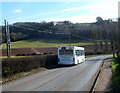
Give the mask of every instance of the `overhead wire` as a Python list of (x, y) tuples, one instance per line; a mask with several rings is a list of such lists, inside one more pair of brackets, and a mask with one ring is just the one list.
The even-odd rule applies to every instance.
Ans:
[(84, 39), (90, 41), (95, 41), (99, 42), (102, 41), (106, 41), (104, 40), (99, 40), (89, 39), (78, 35), (71, 33), (73, 34), (68, 33), (58, 33), (57, 31), (57, 33), (49, 31), (50, 32), (46, 31), (43, 31), (34, 29), (27, 27), (21, 27), (16, 25), (12, 25), (19, 28), (31, 30), (36, 31), (43, 33), (54, 34), (65, 35), (69, 35), (70, 34), (71, 36), (75, 36), (75, 37)]

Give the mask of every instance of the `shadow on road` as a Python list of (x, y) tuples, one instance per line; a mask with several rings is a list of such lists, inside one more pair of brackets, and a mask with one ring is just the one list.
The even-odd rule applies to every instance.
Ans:
[(76, 66), (74, 65), (61, 65), (55, 64), (57, 65), (50, 65), (45, 67), (48, 69), (56, 69), (60, 68), (71, 67)]

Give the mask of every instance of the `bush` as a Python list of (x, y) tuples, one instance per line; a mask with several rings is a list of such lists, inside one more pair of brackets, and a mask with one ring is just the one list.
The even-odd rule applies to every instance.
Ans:
[(43, 55), (47, 55), (49, 53), (43, 53)]
[(49, 54), (54, 54), (51, 52), (49, 52)]
[(25, 56), (27, 55), (23, 53), (22, 55), (21, 53), (21, 56)]
[(46, 55), (43, 55), (39, 56), (30, 57), (16, 58), (8, 58), (4, 60), (3, 59), (2, 66), (2, 77), (8, 77), (14, 74), (21, 72), (26, 72), (39, 67), (44, 67), (48, 65), (52, 65), (57, 64), (57, 56), (56, 55), (52, 55), (44, 56)]
[(38, 55), (36, 53), (32, 53), (31, 55)]
[(32, 54), (27, 54), (25, 55), (30, 56)]
[(48, 55), (46, 60), (46, 64), (47, 66), (50, 65), (54, 65), (58, 64), (58, 56), (52, 55)]
[(16, 56), (21, 56), (21, 54), (17, 54)]
[(113, 80), (112, 82), (113, 84), (112, 83), (114, 91), (117, 93), (119, 93), (120, 91), (120, 64), (118, 59), (117, 58), (113, 58), (115, 59), (112, 61), (112, 69), (113, 75), (112, 80)]

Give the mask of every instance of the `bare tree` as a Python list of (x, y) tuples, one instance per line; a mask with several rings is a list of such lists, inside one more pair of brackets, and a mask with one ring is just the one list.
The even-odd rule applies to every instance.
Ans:
[(117, 46), (117, 54), (119, 61), (120, 59), (120, 35), (119, 37), (120, 33), (120, 18), (118, 18), (117, 31), (116, 35), (117, 33), (116, 37), (118, 38), (116, 38)]
[(92, 34), (93, 43), (94, 49), (94, 54), (97, 54), (98, 49), (96, 40), (98, 40), (98, 35), (97, 26), (95, 25), (93, 25)]

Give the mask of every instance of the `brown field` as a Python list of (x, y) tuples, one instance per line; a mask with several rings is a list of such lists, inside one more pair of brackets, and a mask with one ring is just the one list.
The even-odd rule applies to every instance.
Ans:
[[(26, 54), (27, 55), (28, 54), (36, 53), (36, 54), (52, 53), (52, 54), (57, 54), (57, 48), (17, 48), (17, 49), (11, 49), (11, 54), (13, 56), (17, 55), (17, 54)], [(92, 53), (94, 52), (94, 46), (93, 45), (86, 45), (81, 47), (85, 47), (85, 50), (87, 54)], [(2, 53), (1, 53), (1, 50), (0, 50), (0, 54), (1, 56), (6, 56), (6, 49), (2, 49)], [(97, 46), (98, 47), (98, 51), (101, 51), (100, 46), (99, 45)], [(108, 46), (108, 51), (110, 51), (111, 50), (110, 45)], [(105, 45), (104, 45), (104, 51), (105, 51)], [(2, 54), (2, 55), (1, 54)]]

